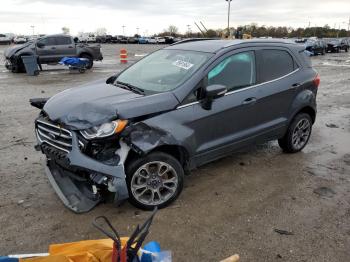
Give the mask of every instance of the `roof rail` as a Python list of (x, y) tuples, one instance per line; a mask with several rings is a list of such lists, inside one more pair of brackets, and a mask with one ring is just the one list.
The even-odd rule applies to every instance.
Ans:
[(184, 43), (191, 42), (199, 41), (210, 40), (218, 40), (218, 38), (187, 38), (189, 39), (185, 39), (174, 43), (169, 46), (171, 46)]
[[(240, 40), (242, 41), (238, 44), (248, 43), (252, 44), (250, 43), (256, 44), (254, 43), (265, 44), (263, 43), (270, 44), (296, 44), (295, 42), (290, 40), (291, 39), (249, 39), (247, 40)], [(226, 45), (223, 47), (229, 47), (235, 44), (233, 41), (231, 41)]]

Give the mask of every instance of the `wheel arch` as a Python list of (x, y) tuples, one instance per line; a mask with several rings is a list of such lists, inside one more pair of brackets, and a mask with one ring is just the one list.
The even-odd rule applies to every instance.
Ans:
[(81, 57), (82, 55), (86, 55), (91, 57), (93, 60), (93, 55), (90, 53), (84, 50), (82, 51), (78, 54), (78, 57)]
[[(314, 91), (309, 89), (305, 89), (296, 96), (292, 105), (290, 109), (289, 119), (288, 123), (289, 123), (293, 120), (296, 115), (302, 112), (310, 115), (314, 124), (316, 117), (317, 110), (316, 107), (316, 94), (317, 90)], [(313, 88), (315, 87), (311, 87), (309, 88)]]
[[(177, 159), (184, 168), (186, 170), (189, 164), (189, 158), (190, 160), (189, 154), (185, 147), (179, 145), (175, 145), (165, 144), (166, 145), (161, 145), (152, 149), (152, 150), (145, 154), (149, 154), (155, 152), (162, 152), (170, 155)], [(132, 150), (131, 149), (126, 159), (125, 164), (126, 166), (132, 161), (136, 158), (140, 157), (143, 155)]]
[(311, 119), (312, 119), (312, 123), (314, 123), (316, 119), (316, 111), (313, 107), (309, 106), (306, 106), (302, 108), (298, 111), (297, 111), (293, 117), (293, 118), (297, 115), (301, 113), (305, 113), (309, 115), (310, 115)]

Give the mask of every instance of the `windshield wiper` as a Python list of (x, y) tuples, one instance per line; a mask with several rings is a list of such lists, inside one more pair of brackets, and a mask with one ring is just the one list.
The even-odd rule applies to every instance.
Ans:
[(122, 81), (117, 81), (115, 85), (128, 90), (138, 94), (144, 94), (144, 90), (128, 83), (120, 82)]

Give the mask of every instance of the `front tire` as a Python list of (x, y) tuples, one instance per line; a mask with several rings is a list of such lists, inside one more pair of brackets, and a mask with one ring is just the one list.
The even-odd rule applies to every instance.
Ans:
[(286, 133), (284, 137), (278, 140), (278, 143), (285, 153), (295, 153), (301, 151), (305, 147), (308, 142), (311, 135), (312, 127), (312, 120), (309, 114), (304, 113), (300, 113), (296, 115), (290, 124)]
[(129, 202), (136, 207), (146, 210), (153, 210), (156, 205), (159, 208), (164, 208), (177, 199), (183, 188), (184, 172), (183, 168), (179, 161), (170, 155), (162, 152), (153, 152), (143, 157), (135, 159), (127, 166), (127, 183), (129, 194)]
[(15, 57), (17, 58), (12, 58), (12, 62), (11, 60), (12, 66), (12, 70), (11, 68), (12, 73), (26, 73), (25, 67), (24, 65), (21, 57)]

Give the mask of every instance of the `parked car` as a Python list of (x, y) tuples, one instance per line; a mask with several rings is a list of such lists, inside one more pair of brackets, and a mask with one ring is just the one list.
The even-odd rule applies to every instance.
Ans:
[(152, 44), (156, 44), (157, 42), (156, 38), (155, 37), (151, 37), (148, 39), (148, 43)]
[(96, 41), (96, 43), (106, 43), (106, 36), (104, 35), (97, 35), (95, 39)]
[(307, 39), (308, 38), (298, 38), (294, 40), (296, 41), (294, 42), (299, 43), (306, 43)]
[(87, 42), (90, 43), (96, 43), (96, 37), (98, 37), (94, 34), (89, 34), (87, 38)]
[(17, 36), (16, 36), (13, 41), (14, 41), (15, 44), (22, 44), (27, 42), (27, 38), (25, 36), (21, 35)]
[(106, 35), (105, 38), (105, 43), (112, 43), (113, 36), (111, 35)]
[(103, 60), (99, 45), (77, 44), (72, 37), (68, 35), (49, 35), (44, 37), (33, 40), (21, 45), (16, 45), (5, 50), (4, 54), (6, 61), (5, 67), (13, 72), (23, 72), (25, 71), (21, 56), (29, 55), (37, 55), (40, 64), (48, 64), (57, 63), (64, 57), (79, 57), (89, 59), (88, 69), (93, 66), (93, 61)]
[(0, 44), (11, 44), (12, 40), (11, 39), (8, 35), (4, 34), (0, 34)]
[(68, 89), (48, 99), (32, 99), (31, 104), (42, 110), (34, 123), (38, 144), (36, 148), (47, 156), (46, 173), (54, 188), (67, 207), (76, 212), (86, 212), (101, 202), (110, 199), (118, 203), (128, 198), (133, 205), (143, 209), (149, 209), (166, 207), (178, 197), (182, 190), (186, 172), (249, 145), (277, 139), (280, 146), (287, 154), (301, 151), (308, 142), (316, 115), (316, 95), (320, 80), (302, 46), (281, 40), (208, 40), (195, 42), (191, 41), (172, 45), (152, 53), (118, 74), (112, 76), (105, 82), (95, 82), (83, 87)]
[(166, 36), (164, 37), (165, 41), (165, 44), (172, 44), (176, 41), (174, 41), (174, 37), (170, 36)]
[(138, 38), (136, 37), (127, 37), (127, 42), (131, 44), (135, 44), (138, 43)]
[(92, 33), (83, 33), (78, 36), (79, 42), (84, 43), (96, 43), (96, 35)]
[(345, 50), (343, 51), (348, 52), (350, 47), (350, 41), (347, 39), (345, 38), (341, 40), (341, 50)]
[(111, 39), (111, 43), (118, 43), (118, 36), (116, 35), (114, 36), (112, 36)]
[(128, 38), (126, 36), (118, 35), (117, 37), (117, 41), (118, 43), (127, 44), (128, 42)]
[(112, 37), (113, 39), (112, 35), (100, 35), (96, 36), (96, 43), (111, 43), (112, 41)]
[(327, 52), (330, 52), (335, 53), (333, 52), (339, 53), (343, 48), (345, 51), (344, 45), (342, 45), (342, 43), (341, 39), (332, 39), (327, 42)]
[(163, 37), (155, 37), (156, 43), (159, 44), (165, 44), (166, 42), (165, 38)]
[(317, 39), (310, 39), (306, 41), (305, 45), (305, 49), (310, 52), (314, 55), (319, 55), (317, 54), (325, 55), (326, 51), (326, 44), (323, 40)]
[(141, 37), (139, 38), (138, 39), (138, 43), (141, 44), (148, 44), (149, 42), (148, 43), (148, 38), (146, 37)]

